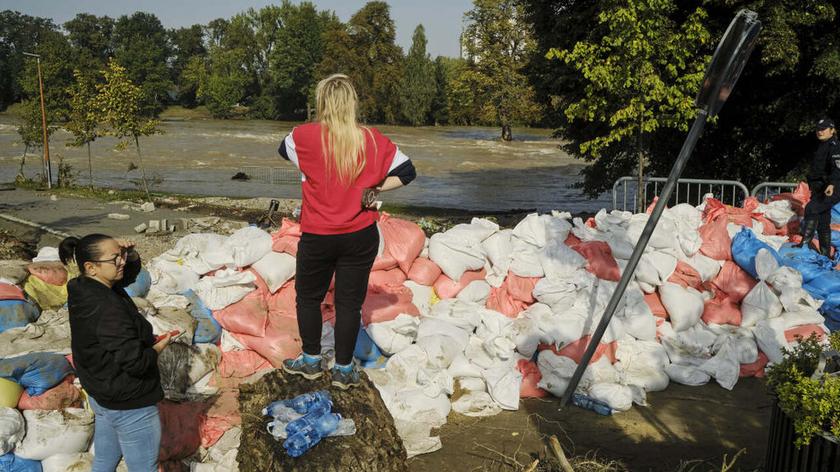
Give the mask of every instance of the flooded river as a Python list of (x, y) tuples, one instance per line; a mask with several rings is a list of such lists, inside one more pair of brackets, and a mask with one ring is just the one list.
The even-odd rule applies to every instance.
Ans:
[[(459, 127), (425, 127), (417, 128), (385, 126), (378, 128), (393, 140), (414, 162), (418, 172), (418, 178), (411, 186), (382, 195), (387, 202), (464, 210), (497, 211), (520, 209), (590, 211), (608, 205), (606, 196), (594, 201), (587, 199), (571, 186), (577, 181), (582, 164), (566, 155), (551, 136), (551, 130), (533, 129), (515, 129), (513, 143), (503, 143), (498, 140), (499, 130), (495, 128)], [(294, 166), (278, 157), (277, 148), (280, 140), (296, 124), (270, 121), (172, 120), (161, 123), (165, 134), (141, 138), (141, 147), (147, 174), (159, 178), (154, 190), (189, 194), (240, 197), (267, 197), (300, 198), (300, 186), (298, 182), (262, 183), (255, 179), (245, 182), (230, 179), (243, 166), (269, 167), (292, 170)], [(141, 175), (138, 170), (129, 171), (131, 163), (138, 160), (133, 146), (123, 151), (114, 151), (114, 138), (101, 138), (92, 145), (95, 184), (122, 188), (137, 188), (133, 181)], [(0, 183), (14, 180), (24, 148), (19, 139), (14, 118), (0, 114)], [(50, 141), (54, 180), (59, 154), (77, 171), (79, 183), (87, 183), (87, 154), (85, 149), (66, 147), (71, 134), (59, 129)], [(30, 152), (27, 158), (26, 175), (33, 176), (41, 171), (41, 155)]]

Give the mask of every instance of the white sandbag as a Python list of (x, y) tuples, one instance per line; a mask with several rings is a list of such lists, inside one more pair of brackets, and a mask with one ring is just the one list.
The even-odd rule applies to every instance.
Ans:
[(227, 238), (223, 246), (224, 249), (232, 254), (234, 267), (240, 268), (249, 266), (260, 260), (272, 250), (272, 239), (269, 233), (255, 226), (250, 226), (239, 229)]
[(660, 287), (659, 291), (662, 302), (668, 313), (672, 324), (675, 331), (683, 331), (695, 325), (701, 318), (704, 308), (704, 300), (701, 294), (690, 287), (685, 289), (679, 285), (668, 282)]
[(93, 454), (86, 452), (81, 453), (59, 454), (50, 456), (41, 462), (42, 472), (77, 472), (91, 470), (94, 458)]
[(772, 290), (764, 281), (759, 281), (755, 286), (744, 298), (741, 304), (741, 313), (742, 315), (741, 326), (746, 327), (754, 326), (760, 321), (764, 319), (776, 317), (780, 315), (783, 308), (778, 296)]
[(783, 288), (779, 297), (780, 302), (785, 312), (812, 311), (819, 309), (822, 305), (824, 301), (814, 299), (813, 296), (804, 289), (800, 287), (796, 288), (793, 287)]
[(17, 446), (14, 451), (16, 455), (25, 459), (37, 460), (41, 461), (53, 455), (58, 454), (80, 453), (88, 450), (94, 431), (94, 415), (86, 410), (78, 408), (68, 408), (63, 410), (27, 410), (23, 412), (26, 425), (26, 436)]
[(186, 297), (182, 295), (165, 293), (159, 289), (156, 285), (152, 285), (150, 290), (145, 299), (154, 306), (158, 308), (167, 307), (186, 309), (190, 306), (190, 300)]
[(502, 409), (493, 399), (489, 393), (480, 391), (470, 391), (452, 402), (452, 410), (463, 415), (471, 417), (479, 417), (494, 416), (500, 413)]
[(768, 220), (772, 221), (776, 228), (782, 228), (797, 217), (796, 213), (791, 208), (790, 201), (786, 200), (769, 201), (767, 204), (759, 204), (758, 208), (756, 211), (763, 214)]
[[(424, 246), (421, 252), (418, 257), (429, 259), (429, 244), (430, 240), (429, 237), (426, 237), (424, 242)], [(383, 247), (384, 249), (384, 240), (381, 235), (381, 229), (380, 232), (380, 240)], [(382, 252), (379, 252), (377, 256), (381, 256)]]
[(707, 327), (704, 323), (700, 322), (685, 331), (674, 331), (669, 322), (664, 322), (658, 329), (661, 335), (660, 340), (667, 352), (672, 363), (697, 366), (712, 356), (713, 348), (719, 336)]
[(13, 408), (4, 407), (0, 407), (0, 455), (4, 455), (14, 449), (16, 443), (23, 439), (25, 434), (25, 427), (24, 420), (19, 411)]
[(803, 309), (793, 312), (786, 312), (781, 315), (781, 319), (783, 320), (783, 326), (785, 330), (791, 329), (796, 327), (815, 324), (820, 325), (825, 322), (825, 318), (820, 313), (814, 309)]
[(754, 339), (751, 335), (750, 337), (737, 337), (731, 340), (731, 346), (735, 352), (735, 356), (739, 364), (752, 364), (758, 360), (758, 348)]
[(369, 324), (366, 328), (367, 333), (384, 354), (388, 355), (392, 355), (404, 349), (413, 343), (416, 337), (420, 319), (417, 317), (405, 314), (399, 314), (397, 317), (390, 321)]
[(573, 227), (571, 231), (576, 237), (582, 241), (586, 242), (598, 240), (602, 235), (600, 231), (585, 224), (581, 218), (577, 217), (573, 219)]
[(428, 358), (428, 364), (431, 368), (438, 369), (446, 369), (450, 365), (452, 361), (459, 353), (463, 352), (463, 348), (459, 348), (453, 337), (442, 335), (431, 335), (417, 339), (416, 345), (425, 352)]
[(545, 273), (541, 265), (542, 249), (527, 242), (514, 238), (512, 238), (513, 246), (512, 260), (510, 266), (510, 271), (520, 277), (543, 277)]
[(657, 329), (657, 318), (652, 314), (647, 315), (624, 316), (623, 323), (625, 332), (634, 338), (640, 341), (653, 341), (656, 339)]
[[(220, 343), (221, 350), (224, 352), (236, 351), (249, 350), (238, 339), (229, 332), (223, 329), (222, 332)], [(329, 323), (325, 323), (326, 326)]]
[(483, 378), (486, 383), (488, 392), (493, 399), (502, 409), (516, 411), (519, 407), (520, 387), (522, 380), (522, 374), (517, 369), (508, 367), (499, 367), (483, 371)]
[(561, 240), (552, 240), (541, 251), (538, 256), (538, 261), (542, 268), (544, 274), (547, 279), (560, 279), (567, 277), (586, 266), (587, 262), (580, 254), (569, 247)]
[(757, 274), (759, 280), (765, 280), (777, 271), (779, 267), (779, 263), (775, 256), (773, 256), (766, 248), (760, 248), (755, 257), (755, 266)]
[(281, 286), (294, 277), (296, 269), (296, 258), (286, 253), (280, 253), (271, 251), (251, 266), (260, 276), (266, 283), (271, 293), (275, 293)]
[(429, 317), (442, 319), (456, 326), (469, 332), (474, 330), (481, 322), (481, 318), (480, 313), (484, 308), (472, 303), (468, 303), (455, 299), (447, 299), (440, 301), (433, 306), (430, 312)]
[(418, 455), (434, 452), (442, 448), (441, 440), (439, 436), (431, 436), (431, 430), (441, 426), (428, 422), (421, 422), (408, 419), (405, 420), (395, 419), (394, 424), (406, 450), (407, 458), (411, 458)]
[(740, 371), (740, 365), (737, 358), (737, 354), (730, 344), (724, 344), (716, 355), (698, 367), (703, 371), (715, 378), (719, 385), (728, 390), (732, 390), (738, 380)]
[(403, 285), (411, 290), (412, 294), (412, 302), (418, 309), (422, 315), (427, 315), (430, 313), (432, 305), (433, 287), (422, 285), (408, 279)]
[(195, 233), (186, 235), (177, 241), (174, 247), (160, 256), (161, 259), (177, 263), (199, 275), (205, 274), (233, 263), (233, 254), (225, 247), (225, 243), (228, 238), (221, 235), (210, 233)]
[(539, 215), (536, 213), (531, 213), (518, 223), (514, 229), (512, 234), (517, 239), (528, 243), (539, 248), (543, 248), (550, 239), (564, 241), (572, 227), (565, 218), (559, 217), (556, 215)]
[(458, 379), (459, 388), (463, 391), (472, 392), (486, 392), (487, 388), (486, 384), (483, 378), (477, 377), (462, 377)]
[(648, 342), (625, 340), (618, 343), (616, 354), (617, 363), (616, 367), (619, 372), (623, 372), (624, 383), (628, 385), (635, 385), (643, 388), (646, 392), (661, 391), (667, 388), (670, 379), (663, 369), (670, 364), (667, 352), (661, 344), (652, 341)]
[(511, 239), (513, 231), (509, 229), (505, 229), (497, 232), (484, 240), (481, 245), (488, 260), (497, 271), (502, 274), (507, 274), (512, 261), (513, 247)]
[(475, 280), (470, 283), (457, 294), (456, 298), (462, 301), (484, 305), (491, 292), (491, 286), (485, 280)]
[(608, 213), (605, 209), (600, 209), (594, 217), (597, 228), (604, 231), (625, 231), (633, 215), (631, 212), (627, 211), (614, 210)]
[(676, 364), (669, 364), (665, 369), (665, 371), (671, 380), (682, 385), (693, 386), (699, 386), (707, 384), (711, 379), (710, 375), (698, 368), (693, 366), (688, 366)]
[[(621, 234), (613, 234), (607, 237), (606, 241), (610, 248), (613, 256), (621, 268), (621, 263), (618, 261), (625, 261), (629, 260), (635, 247), (624, 232)], [(623, 266), (622, 271), (623, 273)]]
[(633, 401), (633, 392), (629, 387), (615, 383), (596, 383), (589, 388), (589, 395), (593, 398), (607, 404), (613, 409), (617, 411), (627, 411), (632, 407)]
[(539, 352), (537, 364), (541, 374), (541, 379), (537, 386), (549, 392), (556, 397), (562, 397), (566, 390), (577, 366), (577, 365), (572, 359), (554, 354), (550, 349)]
[(251, 292), (256, 289), (255, 283), (256, 277), (252, 272), (246, 271), (239, 272), (232, 269), (219, 270), (215, 275), (202, 278), (194, 287), (194, 291), (209, 310), (220, 310), (230, 305), (239, 301)]
[(187, 267), (171, 261), (155, 259), (146, 267), (150, 274), (152, 282), (151, 290), (156, 290), (168, 294), (177, 294), (189, 289), (195, 288), (199, 281), (199, 275)]
[(444, 336), (449, 337), (448, 343), (453, 344), (457, 352), (463, 352), (469, 341), (470, 335), (468, 331), (464, 330), (444, 319), (432, 317), (422, 317), (418, 325), (417, 332), (417, 338), (418, 342), (423, 338), (427, 337)]
[(460, 353), (453, 360), (447, 370), (447, 371), (451, 377), (460, 379), (467, 378), (482, 378), (483, 374), (481, 368), (470, 362), (464, 354)]
[(710, 258), (701, 253), (698, 253), (689, 258), (686, 262), (699, 273), (702, 281), (705, 282), (713, 280), (717, 277), (722, 267), (720, 262)]
[(546, 277), (539, 280), (532, 292), (535, 299), (541, 303), (550, 307), (557, 305), (563, 307), (567, 307), (572, 306), (578, 297), (579, 289), (573, 280), (565, 279), (555, 279), (551, 277)]
[(677, 258), (669, 254), (659, 251), (644, 253), (641, 258), (634, 274), (637, 281), (647, 284), (656, 286), (660, 286), (668, 280), (675, 270), (678, 262)]
[(777, 269), (771, 274), (767, 278), (766, 282), (771, 285), (780, 292), (783, 292), (787, 289), (801, 289), (803, 282), (802, 274), (797, 270), (791, 267), (783, 266)]
[[(678, 242), (674, 236), (678, 233), (675, 223), (669, 218), (663, 216), (658, 222), (649, 241), (649, 247), (656, 249), (678, 247)], [(633, 215), (628, 225), (627, 234), (633, 244), (637, 244), (643, 230), (650, 216), (645, 213), (639, 213)]]
[(447, 276), (453, 280), (459, 280), (466, 270), (480, 270), (484, 265), (486, 260), (482, 246), (483, 241), (499, 230), (498, 225), (486, 219), (473, 218), (471, 224), (460, 224), (443, 233), (436, 233), (431, 237), (429, 247), (429, 258), (438, 265)]
[(433, 398), (442, 395), (451, 396), (454, 392), (454, 378), (448, 374), (447, 370), (442, 370), (436, 371), (424, 369), (419, 369), (417, 377), (417, 385), (422, 388), (424, 395)]
[(540, 331), (536, 322), (531, 318), (525, 317), (521, 312), (519, 316), (511, 325), (511, 340), (516, 347), (516, 351), (527, 358), (531, 358), (536, 351), (540, 341)]

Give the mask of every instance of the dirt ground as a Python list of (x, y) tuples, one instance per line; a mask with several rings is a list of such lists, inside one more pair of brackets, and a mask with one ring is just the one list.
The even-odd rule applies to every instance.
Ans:
[[(637, 407), (611, 417), (604, 417), (572, 407), (559, 411), (559, 399), (523, 400), (520, 410), (482, 419), (453, 415), (440, 432), (444, 449), (408, 460), (410, 471), (521, 471), (536, 458), (544, 457), (547, 437), (556, 435), (569, 455), (619, 461), (625, 468), (616, 470), (647, 471), (720, 471), (725, 454), (730, 458), (740, 450), (745, 449), (732, 471), (760, 470), (764, 459), (771, 404), (762, 379), (742, 379), (731, 392), (712, 384), (701, 387), (669, 386), (666, 391), (648, 395), (649, 407)], [(142, 256), (150, 258), (169, 248), (183, 233), (160, 235), (137, 235), (132, 228), (151, 219), (197, 218), (212, 215), (246, 221), (260, 215), (263, 202), (240, 202), (240, 209), (226, 208), (227, 201), (214, 201), (212, 205), (195, 205), (188, 209), (176, 202), (147, 214), (122, 207), (126, 204), (62, 196), (52, 201), (49, 193), (19, 190), (0, 191), (0, 248), (13, 246), (22, 252), (46, 245), (57, 245), (62, 236), (2, 219), (3, 215), (26, 219), (61, 232), (79, 234), (102, 232), (116, 236), (128, 236), (136, 241)], [(109, 213), (128, 214), (129, 220), (107, 219)], [(293, 208), (295, 202), (283, 202), (282, 209)], [(223, 221), (213, 229), (222, 230)], [(25, 244), (11, 240), (10, 235)]]

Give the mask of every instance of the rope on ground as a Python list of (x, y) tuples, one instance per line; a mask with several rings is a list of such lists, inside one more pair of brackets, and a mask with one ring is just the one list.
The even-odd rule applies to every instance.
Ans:
[(59, 231), (43, 225), (37, 223), (12, 216), (4, 213), (0, 213), (0, 218), (16, 223), (32, 227), (46, 232), (51, 234), (65, 238), (70, 237), (74, 235)]

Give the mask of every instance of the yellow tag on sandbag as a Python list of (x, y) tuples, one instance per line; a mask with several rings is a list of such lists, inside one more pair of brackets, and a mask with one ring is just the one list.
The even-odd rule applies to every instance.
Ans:
[(430, 305), (433, 306), (436, 304), (441, 300), (438, 296), (433, 287), (430, 301)]
[(24, 285), (24, 290), (33, 300), (37, 302), (41, 309), (56, 309), (62, 307), (67, 301), (67, 285), (53, 285), (43, 281), (37, 277), (29, 276)]

